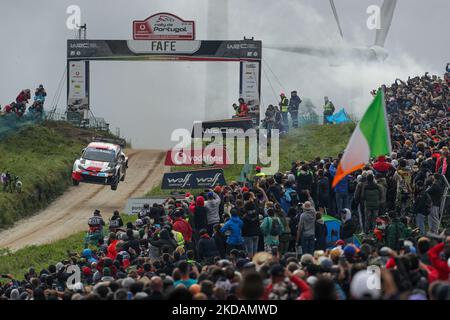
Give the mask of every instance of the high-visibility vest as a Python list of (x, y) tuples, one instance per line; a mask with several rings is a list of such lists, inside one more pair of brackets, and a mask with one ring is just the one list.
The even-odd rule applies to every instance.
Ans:
[(288, 99), (285, 97), (283, 97), (281, 101), (281, 112), (288, 112)]
[(184, 238), (181, 232), (180, 232), (173, 230), (172, 231), (172, 232), (174, 236), (178, 246), (184, 246), (185, 243)]
[(330, 101), (328, 101), (324, 106), (324, 113), (327, 114), (331, 114), (333, 113), (333, 109), (332, 105)]
[(258, 177), (264, 177), (267, 175), (265, 173), (259, 172), (260, 173), (256, 173), (255, 176)]

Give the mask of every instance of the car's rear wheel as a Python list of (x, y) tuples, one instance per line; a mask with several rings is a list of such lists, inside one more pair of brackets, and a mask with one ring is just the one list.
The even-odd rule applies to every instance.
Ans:
[(121, 181), (125, 181), (126, 174), (125, 171), (120, 180)]
[(72, 179), (73, 186), (78, 186), (80, 182), (78, 180)]

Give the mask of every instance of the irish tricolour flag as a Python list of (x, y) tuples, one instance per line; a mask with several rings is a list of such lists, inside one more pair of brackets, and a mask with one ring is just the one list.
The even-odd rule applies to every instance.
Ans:
[(382, 155), (386, 155), (391, 153), (391, 146), (389, 130), (385, 106), (384, 91), (380, 89), (359, 123), (353, 133), (341, 159), (333, 181), (333, 188), (337, 185), (342, 178), (351, 173), (362, 168), (369, 161), (371, 157), (376, 157)]

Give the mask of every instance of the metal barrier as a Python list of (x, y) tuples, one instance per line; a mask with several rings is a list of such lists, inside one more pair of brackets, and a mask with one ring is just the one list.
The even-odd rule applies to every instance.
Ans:
[(39, 123), (45, 120), (66, 121), (77, 127), (89, 128), (101, 131), (105, 131), (109, 132), (109, 125), (104, 118), (97, 118), (92, 115), (86, 120), (81, 117), (74, 114), (53, 111), (40, 113), (32, 112), (28, 111), (27, 113), (20, 117), (13, 113), (4, 114), (0, 115), (0, 137), (5, 137), (16, 132), (21, 128)]

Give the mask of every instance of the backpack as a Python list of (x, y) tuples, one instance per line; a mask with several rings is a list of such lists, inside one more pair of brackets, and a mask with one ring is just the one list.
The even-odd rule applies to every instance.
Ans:
[(281, 226), (278, 218), (272, 218), (271, 221), (270, 235), (273, 236), (277, 236), (281, 234)]

